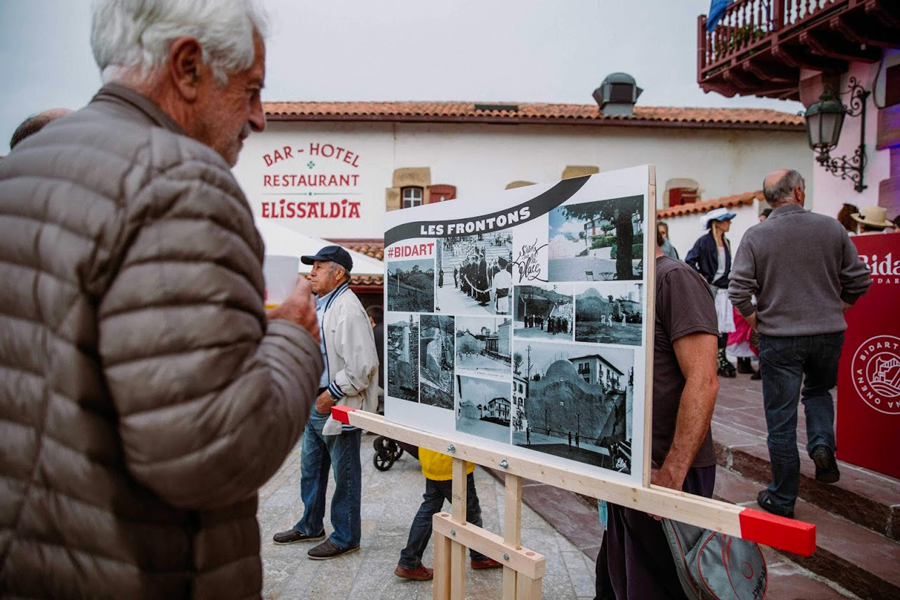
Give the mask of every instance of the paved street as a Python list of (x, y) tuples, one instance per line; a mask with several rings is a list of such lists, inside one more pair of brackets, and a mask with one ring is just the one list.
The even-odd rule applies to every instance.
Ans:
[[(388, 472), (378, 472), (372, 464), (374, 435), (366, 434), (362, 441), (363, 487), (361, 551), (331, 561), (311, 561), (305, 555), (311, 544), (276, 546), (271, 541), (273, 533), (291, 527), (303, 511), (299, 496), (300, 444), (295, 448), (281, 469), (261, 490), (258, 517), (260, 522), (264, 568), (264, 598), (274, 600), (322, 600), (355, 599), (426, 600), (432, 597), (432, 582), (415, 582), (400, 579), (393, 575), (400, 551), (405, 544), (409, 526), (420, 503), (425, 484), (417, 461), (404, 454)], [(594, 597), (594, 565), (582, 552), (527, 506), (523, 506), (522, 545), (545, 555), (548, 568), (543, 581), (543, 597), (555, 600), (580, 600)], [(480, 468), (475, 471), (485, 528), (500, 535), (503, 515), (503, 487), (492, 477)], [(502, 575), (501, 570), (473, 571), (469, 568), (467, 572), (467, 596), (470, 600), (499, 598)], [(433, 566), (432, 545), (423, 559), (426, 565)], [(326, 531), (332, 531), (326, 516)], [(330, 499), (333, 488), (332, 483), (328, 493)]]
[(475, 354), (457, 353), (457, 370), (474, 372), (480, 375), (491, 375), (509, 378), (511, 370), (511, 366), (509, 362), (505, 362), (482, 354)]

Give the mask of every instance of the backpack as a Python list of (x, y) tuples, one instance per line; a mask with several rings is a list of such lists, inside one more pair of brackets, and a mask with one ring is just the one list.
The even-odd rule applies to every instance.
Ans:
[(767, 590), (767, 568), (765, 559), (758, 544), (750, 541), (668, 519), (661, 520), (674, 560), (681, 585), (690, 600), (763, 600)]

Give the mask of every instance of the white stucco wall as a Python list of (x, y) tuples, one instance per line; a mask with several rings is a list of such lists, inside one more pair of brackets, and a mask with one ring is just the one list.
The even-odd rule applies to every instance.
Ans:
[[(512, 125), (270, 122), (265, 132), (249, 137), (234, 172), (259, 219), (267, 209), (267, 218), (273, 218), (271, 208), (281, 202), (324, 202), (326, 213), (335, 210), (347, 218), (276, 218), (278, 223), (307, 234), (327, 238), (381, 238), (386, 188), (391, 187), (395, 168), (430, 167), (432, 184), (456, 185), (458, 197), (487, 196), (501, 190), (513, 180), (544, 181), (559, 180), (566, 165), (594, 165), (605, 171), (649, 163), (656, 165), (659, 207), (667, 179), (684, 176), (699, 181), (704, 200), (759, 189), (765, 174), (780, 167), (794, 166), (811, 182), (812, 170), (804, 132), (790, 132), (608, 127)], [(353, 185), (280, 187), (271, 186), (271, 175), (336, 176), (336, 184), (342, 174)], [(320, 155), (325, 144), (345, 149), (340, 158)], [(273, 162), (275, 149), (291, 148), (291, 157)], [(310, 155), (317, 143), (319, 155)], [(350, 209), (356, 202), (356, 210), (351, 217)], [(348, 151), (354, 153), (347, 163)]]
[[(814, 153), (807, 149), (809, 162), (813, 172), (814, 194), (810, 197), (813, 203), (806, 206), (819, 213), (835, 217), (845, 202), (860, 207), (878, 205), (879, 183), (890, 176), (890, 150), (877, 151), (875, 147), (877, 135), (878, 110), (874, 103), (875, 95), (871, 94), (868, 99), (866, 110), (866, 126), (865, 139), (867, 158), (867, 164), (865, 170), (865, 184), (869, 187), (862, 192), (856, 192), (850, 179), (844, 180), (828, 172), (816, 162)], [(860, 142), (861, 118), (847, 116), (844, 122), (838, 145), (831, 153), (831, 157), (842, 157), (851, 158)], [(866, 90), (872, 91), (878, 69), (878, 64), (853, 63), (850, 70), (841, 79), (841, 94), (847, 91), (849, 78), (855, 76)], [(841, 100), (845, 105), (849, 105), (849, 94), (841, 95)], [(882, 81), (880, 95), (883, 95), (883, 79)], [(900, 63), (900, 54), (894, 59)]]

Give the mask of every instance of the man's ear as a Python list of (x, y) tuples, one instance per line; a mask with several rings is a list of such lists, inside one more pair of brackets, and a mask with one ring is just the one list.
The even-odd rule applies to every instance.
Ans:
[(168, 72), (174, 87), (182, 98), (189, 102), (196, 101), (202, 76), (203, 67), (202, 62), (202, 50), (198, 41), (190, 36), (176, 40), (172, 45), (167, 62)]

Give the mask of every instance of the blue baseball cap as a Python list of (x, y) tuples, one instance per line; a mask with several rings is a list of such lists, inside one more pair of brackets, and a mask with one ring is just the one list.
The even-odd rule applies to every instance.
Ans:
[(351, 256), (345, 249), (340, 246), (334, 245), (324, 247), (315, 255), (305, 255), (300, 257), (303, 264), (310, 265), (317, 261), (327, 261), (334, 262), (344, 268), (349, 272), (352, 270), (353, 262)]

